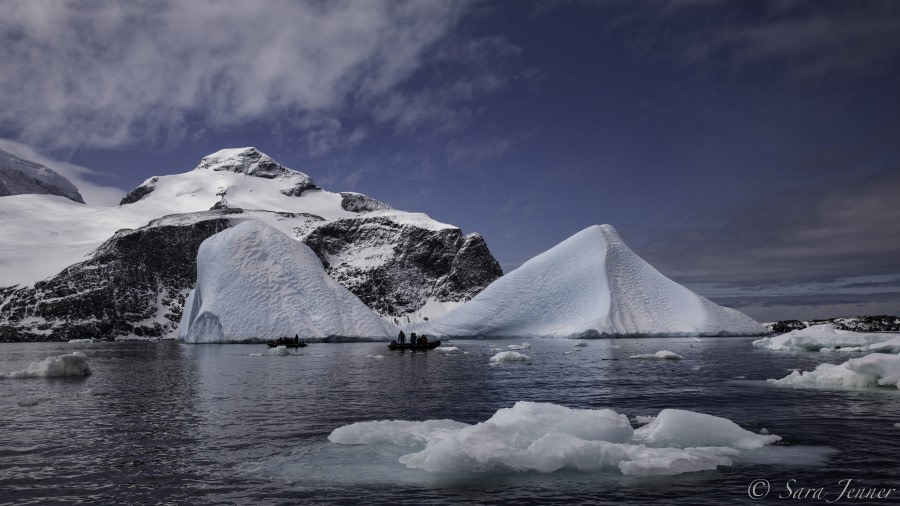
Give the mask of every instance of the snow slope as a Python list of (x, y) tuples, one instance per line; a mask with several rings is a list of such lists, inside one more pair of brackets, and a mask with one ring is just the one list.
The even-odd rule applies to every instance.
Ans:
[(200, 247), (197, 259), (197, 283), (187, 300), (178, 335), (187, 342), (200, 343), (261, 340), (298, 334), (304, 338), (348, 337), (387, 338), (397, 334), (397, 328), (383, 320), (350, 292), (327, 275), (316, 255), (307, 246), (256, 220), (250, 220), (207, 238)]
[(464, 337), (487, 336), (543, 336), (550, 337), (644, 335), (756, 335), (766, 333), (761, 325), (738, 311), (719, 306), (667, 278), (631, 251), (611, 225), (595, 225), (576, 234), (495, 281), (469, 302), (432, 321), (416, 326), (410, 330), (432, 335)]
[[(256, 217), (289, 234), (311, 221), (334, 220), (359, 216), (358, 212), (348, 211), (341, 205), (345, 198), (341, 194), (317, 189), (309, 176), (283, 167), (253, 147), (222, 150), (205, 157), (195, 169), (186, 173), (150, 178), (128, 195), (141, 197), (116, 207), (91, 206), (77, 203), (64, 197), (49, 195), (16, 195), (0, 198), (0, 286), (28, 285), (53, 275), (72, 264), (85, 260), (86, 256), (120, 229), (142, 227), (152, 220), (168, 215), (206, 211), (218, 204), (250, 210), (270, 211), (268, 220), (263, 214)], [(383, 209), (378, 214), (433, 228), (451, 227), (435, 221), (423, 214)], [(297, 219), (291, 220), (274, 213), (297, 214)]]

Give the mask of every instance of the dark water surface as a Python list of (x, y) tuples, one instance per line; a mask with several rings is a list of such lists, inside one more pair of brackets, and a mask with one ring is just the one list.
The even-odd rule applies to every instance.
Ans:
[[(222, 504), (395, 503), (488, 503), (492, 504), (567, 503), (647, 504), (822, 503), (826, 501), (777, 499), (792, 478), (792, 488), (824, 488), (830, 500), (838, 499), (845, 479), (857, 486), (899, 489), (887, 499), (868, 502), (884, 504), (900, 502), (900, 422), (900, 395), (896, 389), (841, 391), (783, 388), (766, 384), (764, 379), (785, 377), (791, 368), (811, 369), (820, 362), (840, 363), (850, 356), (821, 353), (782, 353), (753, 349), (746, 338), (594, 340), (579, 350), (568, 340), (530, 340), (533, 363), (490, 366), (491, 348), (505, 348), (516, 341), (455, 341), (461, 352), (390, 352), (383, 343), (314, 344), (285, 356), (268, 356), (264, 345), (186, 345), (176, 342), (0, 344), (0, 372), (16, 371), (46, 357), (79, 351), (86, 354), (94, 374), (86, 379), (0, 379), (0, 503), (43, 504), (58, 502)], [(667, 477), (628, 477), (618, 473), (458, 473), (451, 475), (408, 469), (396, 459), (416, 449), (336, 445), (326, 439), (333, 429), (358, 421), (450, 419), (475, 424), (520, 400), (550, 402), (574, 408), (610, 408), (627, 416), (655, 415), (663, 408), (687, 409), (725, 417), (756, 433), (764, 427), (784, 441), (741, 458), (731, 467)], [(670, 350), (687, 357), (680, 361), (628, 361), (630, 354)], [(757, 479), (768, 479), (772, 491), (766, 499), (752, 501), (747, 488)], [(864, 504), (844, 497), (839, 503)]]

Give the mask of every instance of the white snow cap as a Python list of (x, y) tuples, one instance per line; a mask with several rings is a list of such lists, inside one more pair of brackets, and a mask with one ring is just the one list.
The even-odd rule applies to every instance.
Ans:
[(667, 278), (631, 251), (611, 225), (595, 225), (581, 231), (549, 250), (531, 259), (515, 270), (498, 279), (470, 301), (440, 317), (422, 325), (414, 330), (441, 336), (471, 337), (476, 336), (506, 337), (519, 336), (564, 337), (582, 336), (587, 337), (634, 335), (758, 335), (767, 332), (760, 324), (738, 311), (718, 305)]
[(197, 284), (187, 299), (179, 330), (179, 337), (190, 343), (235, 342), (261, 340), (298, 334), (304, 338), (347, 337), (384, 338), (396, 335), (398, 328), (383, 320), (348, 290), (329, 277), (315, 253), (305, 245), (258, 221), (249, 220), (206, 239), (199, 248), (197, 262)]
[(673, 475), (685, 472), (713, 469), (720, 465), (730, 465), (741, 452), (756, 449), (780, 439), (773, 435), (763, 436), (744, 430), (730, 420), (704, 414), (678, 410), (664, 410), (648, 425), (634, 432), (626, 416), (607, 409), (575, 409), (554, 404), (519, 401), (512, 407), (498, 410), (490, 419), (472, 426), (448, 420), (362, 422), (338, 428), (328, 437), (331, 442), (341, 444), (371, 444), (405, 446), (425, 445), (420, 451), (403, 455), (399, 460), (408, 467), (437, 472), (537, 471), (548, 474), (563, 469), (591, 472), (617, 470), (627, 475)]

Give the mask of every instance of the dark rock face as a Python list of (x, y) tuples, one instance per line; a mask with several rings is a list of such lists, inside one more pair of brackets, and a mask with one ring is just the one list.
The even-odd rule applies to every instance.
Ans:
[(196, 281), (196, 257), (199, 246), (206, 238), (230, 226), (225, 211), (176, 215), (155, 220), (143, 228), (121, 230), (95, 251), (88, 260), (71, 266), (50, 279), (36, 283), (33, 287), (0, 289), (0, 297), (6, 301), (0, 309), (0, 340), (64, 340), (82, 338), (98, 338), (112, 339), (117, 335), (162, 336), (178, 327), (186, 294)]
[(405, 320), (408, 314), (420, 309), (430, 296), (439, 301), (467, 301), (502, 274), (502, 270), (479, 235), (473, 234), (464, 237), (459, 229), (451, 227), (433, 230), (395, 222), (386, 217), (363, 217), (344, 219), (322, 224), (303, 240), (319, 257), (329, 274), (380, 315), (392, 317), (398, 322)]
[(805, 328), (807, 327), (803, 322), (796, 320), (785, 320), (783, 321), (778, 321), (766, 324), (766, 326), (770, 332), (777, 333), (784, 333)]
[(861, 316), (845, 318), (834, 318), (833, 322), (836, 329), (860, 332), (900, 332), (900, 317), (885, 315), (878, 315), (874, 316)]
[(145, 196), (151, 193), (155, 190), (155, 184), (159, 179), (156, 177), (152, 177), (126, 194), (120, 202), (120, 205), (124, 205), (136, 202), (140, 200)]
[(41, 164), (20, 158), (0, 149), (0, 197), (23, 194), (45, 194), (62, 196), (79, 203), (84, 203), (83, 199), (78, 190), (69, 180)]
[(352, 192), (340, 192), (342, 198), (341, 207), (345, 210), (352, 212), (362, 213), (383, 210), (389, 210), (392, 208), (387, 204), (363, 194)]
[(778, 321), (767, 324), (770, 332), (777, 333), (782, 333), (805, 328), (816, 325), (829, 324), (833, 324), (835, 329), (859, 332), (900, 332), (900, 317), (887, 315), (881, 315), (867, 316), (844, 317), (832, 318), (820, 320), (812, 320), (804, 322), (796, 320), (790, 320)]

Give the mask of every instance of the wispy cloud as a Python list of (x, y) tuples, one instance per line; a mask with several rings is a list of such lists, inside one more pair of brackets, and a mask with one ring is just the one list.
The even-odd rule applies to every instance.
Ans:
[[(237, 0), (203, 1), (94, 2), (13, 0), (4, 2), (0, 26), (0, 121), (7, 134), (45, 148), (76, 146), (114, 148), (145, 143), (161, 145), (178, 142), (199, 128), (226, 129), (255, 121), (278, 118), (312, 118), (304, 140), (311, 154), (322, 154), (344, 143), (359, 142), (367, 132), (341, 124), (341, 112), (353, 108), (405, 129), (427, 116), (425, 101), (434, 94), (417, 97), (400, 91), (465, 14), (468, 4), (454, 1), (282, 1), (248, 2)], [(481, 45), (455, 57), (477, 59), (478, 54), (514, 50), (499, 41), (482, 41)], [(460, 97), (496, 86), (489, 82), (472, 82), (473, 91), (461, 90), (459, 81), (447, 85), (449, 97)], [(410, 95), (415, 106), (406, 112), (399, 105)]]
[(740, 206), (735, 212), (719, 215), (719, 227), (699, 227), (692, 223), (667, 232), (648, 234), (636, 241), (646, 258), (676, 280), (691, 282), (762, 282), (831, 280), (855, 276), (894, 275), (900, 271), (900, 206), (896, 197), (900, 191), (900, 170), (885, 170), (866, 177), (846, 177), (840, 181), (830, 179), (760, 195), (752, 203)]

